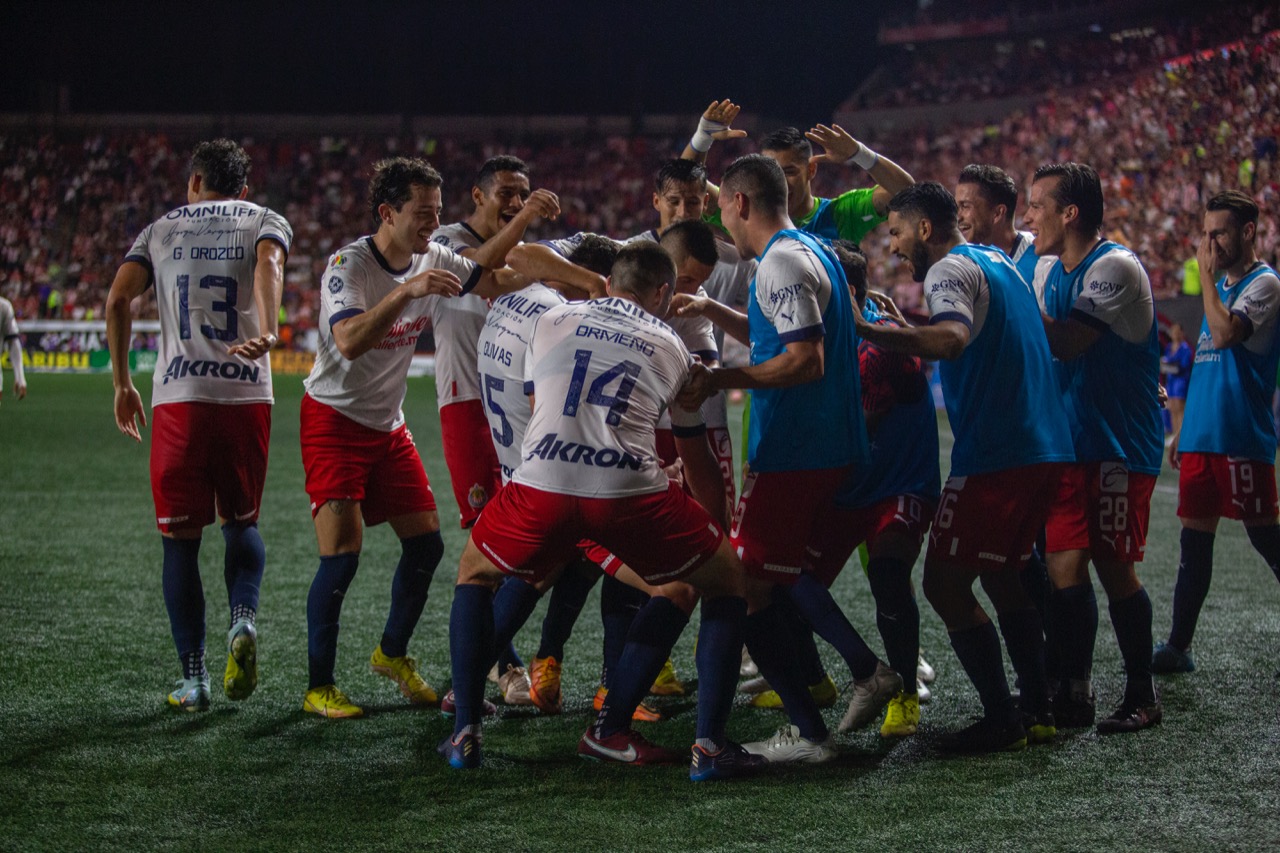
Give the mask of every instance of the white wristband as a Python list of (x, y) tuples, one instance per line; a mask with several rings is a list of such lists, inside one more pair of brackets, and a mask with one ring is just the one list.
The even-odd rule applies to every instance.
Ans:
[(728, 125), (701, 117), (697, 129), (690, 141), (690, 147), (701, 153), (709, 151), (715, 141), (712, 134), (727, 129)]
[(860, 146), (857, 152), (845, 161), (846, 165), (855, 165), (865, 170), (869, 170), (875, 167), (879, 160), (879, 155), (864, 144), (859, 143)]

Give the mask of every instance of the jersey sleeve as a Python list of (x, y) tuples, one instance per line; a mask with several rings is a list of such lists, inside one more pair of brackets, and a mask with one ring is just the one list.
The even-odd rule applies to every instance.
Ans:
[(849, 190), (832, 200), (832, 215), (841, 238), (859, 242), (878, 225), (886, 220), (876, 212), (874, 205), (874, 188), (859, 188)]
[(442, 244), (432, 243), (428, 251), (433, 250), (431, 260), (431, 267), (453, 273), (462, 282), (462, 294), (469, 293), (476, 285), (483, 272), (482, 268), (471, 260), (445, 248)]
[(154, 278), (154, 266), (150, 248), (150, 242), (154, 224), (147, 226), (137, 238), (124, 259), (127, 262), (135, 262), (145, 267), (148, 273), (148, 286)]
[(568, 237), (542, 240), (538, 241), (539, 244), (547, 246), (553, 250), (562, 257), (567, 259), (572, 252), (581, 244), (587, 234), (586, 232), (578, 232)]
[(945, 321), (958, 321), (972, 329), (975, 319), (975, 310), (983, 280), (982, 272), (972, 260), (955, 255), (948, 255), (939, 261), (929, 270), (923, 285), (924, 295), (931, 317), (930, 324)]
[(256, 243), (265, 240), (272, 240), (280, 244), (287, 256), (291, 247), (293, 234), (292, 229), (285, 217), (270, 209), (266, 209)]
[(1087, 273), (1079, 295), (1070, 312), (1070, 317), (1100, 331), (1106, 331), (1122, 317), (1130, 306), (1134, 306), (1144, 297), (1143, 274), (1135, 257), (1127, 252), (1111, 252), (1093, 263)]
[(351, 254), (341, 251), (331, 257), (322, 279), (321, 292), (322, 310), (327, 311), (330, 329), (340, 321), (364, 312), (367, 308), (366, 278), (357, 260)]
[(795, 256), (773, 253), (760, 265), (756, 277), (756, 299), (764, 315), (776, 329), (780, 340), (784, 345), (792, 342), (820, 338), (826, 333), (816, 291), (818, 285), (813, 270), (802, 265)]
[(1267, 273), (1256, 277), (1240, 295), (1231, 309), (1231, 313), (1239, 318), (1246, 324), (1248, 336), (1246, 340), (1256, 336), (1269, 338), (1275, 331), (1277, 310), (1280, 306), (1280, 281), (1275, 274)]
[[(706, 428), (701, 409), (690, 412), (682, 408), (674, 402), (674, 397), (668, 406), (671, 421), (673, 434), (682, 437), (690, 437), (705, 433)], [(684, 361), (678, 369), (677, 380), (674, 387), (677, 394), (688, 381), (692, 359), (682, 346), (680, 356)]]

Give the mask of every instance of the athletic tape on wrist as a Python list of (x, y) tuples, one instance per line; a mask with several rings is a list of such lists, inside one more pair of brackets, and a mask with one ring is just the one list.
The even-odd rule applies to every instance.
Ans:
[(864, 144), (859, 143), (860, 147), (858, 151), (845, 161), (846, 165), (855, 165), (865, 170), (869, 170), (875, 167), (879, 160), (879, 155)]

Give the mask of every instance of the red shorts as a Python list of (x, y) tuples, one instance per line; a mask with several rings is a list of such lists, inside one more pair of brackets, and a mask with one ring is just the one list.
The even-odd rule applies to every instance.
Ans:
[(985, 571), (998, 571), (1010, 566), (1017, 569), (1029, 558), (1061, 478), (1063, 463), (1044, 463), (961, 477), (948, 477), (932, 525), (925, 564), (955, 565)]
[(398, 516), (436, 510), (436, 502), (411, 434), (405, 425), (391, 432), (375, 430), (354, 421), (332, 408), (304, 395), (301, 406), (301, 426), (300, 433), (306, 490), (310, 498), (313, 518), (326, 501), (351, 500), (360, 502), (365, 525), (373, 526)]
[(1071, 464), (1064, 470), (1046, 520), (1046, 551), (1050, 553), (1072, 550), (1087, 550), (1093, 558), (1113, 562), (1142, 562), (1150, 514), (1150, 501), (1157, 477), (1153, 475), (1130, 472), (1121, 462), (1109, 461)]
[(714, 555), (724, 534), (697, 503), (672, 482), (665, 492), (620, 498), (590, 498), (556, 494), (513, 482), (506, 485), (490, 503), (473, 528), (470, 537), (478, 549), (501, 570), (534, 584), (572, 559), (585, 536), (627, 565), (648, 583), (661, 584), (687, 576)]
[(467, 400), (446, 405), (440, 409), (442, 446), (445, 461), (460, 514), (460, 526), (465, 529), (473, 525), (487, 502), (496, 494), (502, 483), (500, 466), (493, 443), (492, 432), (480, 400)]
[(827, 587), (831, 586), (857, 547), (865, 542), (873, 549), (879, 536), (891, 533), (905, 537), (915, 542), (918, 550), (934, 512), (934, 505), (912, 494), (887, 498), (866, 507), (854, 509), (833, 506), (824, 517), (807, 549), (806, 570)]
[(744, 478), (742, 491), (732, 519), (730, 539), (749, 574), (789, 586), (796, 581), (806, 560), (806, 545), (815, 535), (821, 517), (832, 504), (835, 496), (850, 474), (851, 465), (839, 468), (781, 472), (748, 472)]
[(204, 528), (218, 517), (237, 522), (257, 521), (266, 474), (271, 418), (271, 403), (223, 404), (200, 402), (163, 403), (153, 408), (150, 477), (159, 530), (167, 533), (179, 529)]
[(1219, 454), (1189, 452), (1182, 454), (1179, 478), (1179, 499), (1177, 513), (1179, 517), (1191, 519), (1226, 518), (1248, 522), (1274, 522), (1280, 514), (1274, 465), (1248, 459), (1232, 458)]

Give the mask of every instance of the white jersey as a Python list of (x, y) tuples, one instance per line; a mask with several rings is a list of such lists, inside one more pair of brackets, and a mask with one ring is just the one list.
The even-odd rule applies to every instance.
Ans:
[[(688, 378), (691, 356), (669, 326), (623, 298), (608, 298), (552, 307), (536, 319), (525, 365), (526, 391), (534, 395), (535, 405), (521, 450), (522, 459), (511, 481), (545, 491), (584, 497), (614, 498), (663, 492), (669, 481), (656, 456), (654, 431), (659, 418)], [(698, 426), (700, 417), (675, 408), (671, 411), (677, 426)]]
[(11, 302), (0, 296), (0, 342), (7, 344), (9, 340), (20, 337), (20, 332), (16, 320), (16, 314)]
[[(699, 294), (708, 296), (715, 301), (740, 313), (746, 314), (751, 282), (756, 273), (757, 261), (743, 259), (735, 246), (716, 238), (718, 259), (711, 274), (701, 287)], [(700, 410), (708, 428), (725, 428), (727, 424), (727, 396), (725, 391), (718, 391), (707, 399)], [(725, 331), (711, 323), (716, 361), (722, 361)], [(656, 229), (650, 229), (626, 240), (627, 244), (638, 242), (659, 242), (660, 236)], [(679, 333), (693, 354), (707, 360), (707, 355), (697, 351), (674, 320), (669, 318), (668, 322)]]
[(258, 242), (271, 239), (289, 251), (293, 230), (282, 216), (267, 208), (245, 201), (228, 199), (190, 204), (177, 208), (143, 229), (124, 259), (146, 267), (154, 284), (161, 328), (160, 348), (154, 376), (152, 405), (194, 401), (220, 403), (273, 402), (269, 354), (253, 359), (228, 354), (228, 348), (261, 335), (254, 290)]
[(485, 412), (501, 467), (503, 482), (509, 481), (521, 458), (521, 448), (530, 419), (530, 404), (524, 389), (525, 364), (532, 328), (538, 316), (551, 308), (567, 302), (559, 292), (541, 283), (537, 283), (495, 300), (479, 338), (478, 372), (484, 395)]
[[(687, 317), (669, 316), (666, 321), (670, 328), (675, 332), (690, 354), (704, 361), (719, 360), (718, 347), (714, 336), (715, 326), (705, 316)], [(705, 400), (701, 410), (703, 420), (710, 426), (723, 427), (725, 422), (713, 423), (718, 412), (724, 411), (723, 391)], [(664, 413), (658, 425), (658, 429), (671, 429), (671, 421), (668, 413)], [(695, 295), (701, 297), (708, 297), (706, 290), (701, 285)]]
[(376, 306), (405, 280), (434, 268), (454, 273), (462, 281), (464, 294), (474, 287), (482, 272), (476, 264), (433, 242), (423, 254), (415, 254), (406, 268), (394, 271), (375, 245), (372, 237), (364, 237), (330, 256), (321, 284), (320, 340), (315, 364), (304, 384), (310, 397), (335, 409), (356, 422), (377, 430), (390, 432), (405, 423), (401, 407), (406, 393), (406, 379), (417, 339), (430, 320), (433, 303), (451, 298), (432, 295), (410, 301), (379, 344), (354, 360), (344, 358), (333, 340), (332, 325)]
[[(476, 371), (477, 343), (490, 307), (488, 300), (473, 294), (466, 294), (452, 299), (433, 300), (431, 316), (435, 346), (435, 378), (438, 406), (442, 408), (450, 403), (481, 399), (482, 393)], [(439, 228), (432, 234), (432, 241), (456, 253), (480, 247), (485, 241), (466, 223), (460, 222)]]

